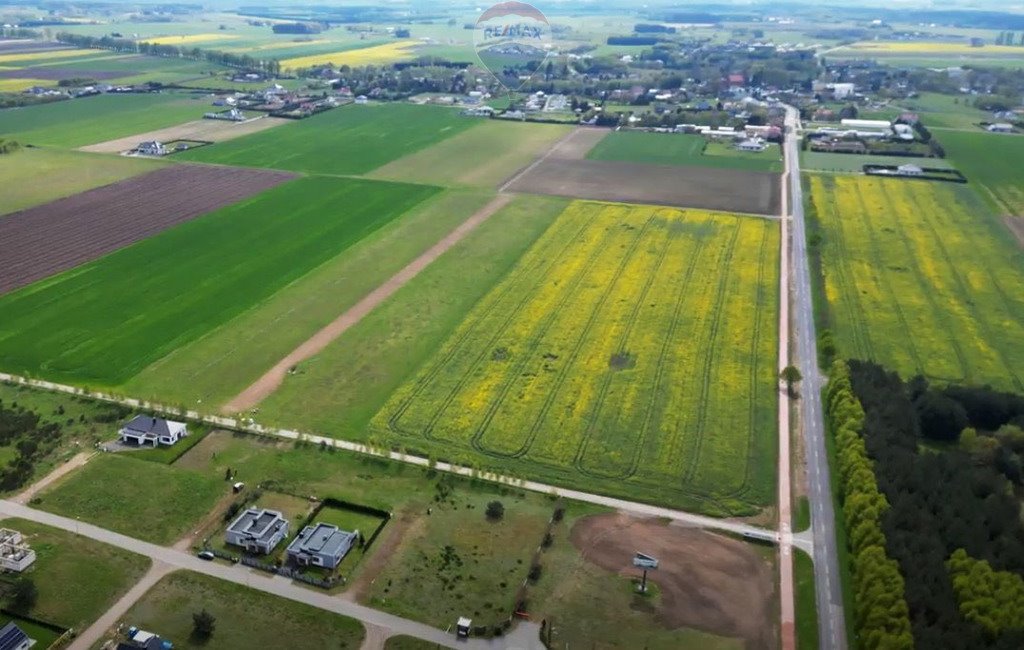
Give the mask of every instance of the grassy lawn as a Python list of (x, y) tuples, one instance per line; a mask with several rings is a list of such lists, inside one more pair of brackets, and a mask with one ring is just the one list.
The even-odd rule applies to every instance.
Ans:
[(1024, 354), (1024, 253), (1010, 239), (1010, 234), (969, 188), (949, 184), (852, 177), (811, 177), (811, 198), (822, 227), (825, 291), (831, 324), (842, 355), (878, 361), (906, 376), (921, 372), (933, 380), (996, 385), (1005, 388), (1022, 388)]
[(372, 170), (386, 163), (429, 146), (478, 124), (475, 120), (461, 116), (457, 111), (447, 108), (393, 103), (376, 106), (348, 106), (326, 112), (288, 125), (179, 154), (182, 159), (245, 166), (266, 167), (324, 174), (361, 174)]
[(0, 330), (0, 361), (7, 370), (105, 386), (118, 386), (161, 357), (235, 317), (379, 229), (437, 191), (432, 187), (350, 179), (314, 177), (298, 179), (181, 225), (88, 264), (0, 297), (0, 311), (5, 315)]
[(169, 544), (179, 539), (209, 512), (228, 488), (222, 476), (206, 475), (130, 457), (130, 451), (123, 454), (107, 454), (96, 457), (57, 484), (33, 499), (33, 506), (54, 513), (83, 520), (134, 537), (160, 544)]
[(502, 281), (482, 299), (421, 369), (396, 391), (372, 421), (373, 432), (413, 451), (558, 484), (720, 515), (753, 513), (773, 500), (775, 373), (771, 361), (776, 344), (776, 270), (779, 231), (775, 223), (710, 212), (578, 201), (571, 204)]
[[(23, 487), (28, 486), (79, 452), (91, 450), (97, 442), (114, 439), (121, 421), (127, 418), (131, 412), (124, 408), (107, 403), (77, 398), (70, 395), (39, 390), (17, 385), (0, 383), (0, 403), (7, 409), (23, 408), (38, 413), (41, 424), (58, 424), (62, 428), (59, 440), (51, 447), (45, 447), (33, 463), (32, 470)], [(0, 458), (4, 464), (19, 455), (15, 446), (20, 439), (16, 439), (8, 446), (0, 448)]]
[(369, 177), (444, 185), (466, 185), (488, 187), (496, 187), (544, 153), (558, 140), (571, 132), (572, 127), (547, 124), (537, 124), (500, 120), (482, 120), (474, 127), (421, 151), (394, 161), (374, 171)]
[[(308, 648), (340, 649), (359, 649), (365, 633), (361, 624), (354, 620), (238, 585), (190, 572), (179, 571), (164, 578), (130, 609), (123, 620), (142, 629), (158, 631), (162, 637), (173, 642), (176, 648), (216, 648), (220, 650), (250, 650), (256, 638), (260, 647), (273, 648), (294, 647), (297, 638)], [(215, 617), (215, 630), (208, 642), (192, 638), (193, 623), (192, 614), (204, 609)]]
[(807, 554), (798, 549), (793, 549), (796, 608), (796, 624), (797, 642), (799, 650), (814, 650), (818, 648), (818, 620), (817, 613), (813, 562)]
[(760, 153), (741, 152), (721, 143), (708, 143), (704, 137), (699, 135), (654, 133), (635, 131), (611, 132), (586, 155), (588, 159), (671, 165), (686, 165), (757, 171), (782, 171), (781, 153), (779, 147), (773, 144), (765, 151)]
[[(991, 114), (973, 106), (974, 97), (961, 95), (957, 96), (934, 93), (922, 93), (918, 98), (900, 100), (900, 105), (910, 111), (917, 113), (924, 124), (928, 127), (939, 127), (975, 130), (979, 133), (985, 133), (976, 125), (983, 121), (994, 121)], [(946, 133), (938, 132), (933, 134), (944, 146), (946, 142)], [(1024, 58), (1024, 47), (1019, 53)]]
[(1011, 135), (986, 133), (980, 130), (976, 133), (958, 132), (942, 132), (940, 137), (949, 157), (965, 175), (981, 196), (987, 200), (1000, 215), (1024, 216), (1024, 186), (1017, 161), (1024, 160), (1024, 137)]
[(133, 395), (214, 408), (232, 398), (288, 353), (434, 244), (493, 197), (493, 193), (481, 191), (446, 191), (426, 200), (274, 294), (204, 336), (182, 346), (150, 365), (125, 385), (124, 390)]
[(480, 226), (388, 300), (315, 357), (300, 365), (295, 374), (288, 376), (281, 387), (260, 405), (260, 421), (349, 438), (366, 439), (368, 423), (395, 389), (431, 355), (479, 299), (508, 272), (523, 253), (554, 220), (566, 204), (563, 200), (538, 197), (520, 197)]
[[(804, 151), (800, 153), (801, 166), (804, 171), (862, 173), (864, 164), (897, 165), (910, 164), (920, 166), (947, 169), (954, 166), (948, 159), (930, 158), (862, 155)], [(946, 134), (942, 134), (944, 142)]]
[(384, 646), (385, 650), (436, 650), (441, 647), (436, 644), (421, 640), (414, 637), (404, 636), (393, 636), (388, 638)]
[(0, 110), (0, 121), (4, 134), (26, 144), (45, 145), (74, 148), (170, 126), (201, 118), (203, 113), (208, 110), (208, 102), (201, 98), (176, 93), (157, 93), (153, 94), (109, 94), (75, 99), (29, 107)]
[(135, 585), (150, 565), (150, 559), (70, 533), (32, 522), (18, 519), (3, 520), (3, 525), (21, 532), (38, 557), (26, 573), (35, 583), (39, 593), (37, 603), (26, 615), (68, 628), (83, 629), (104, 613), (121, 595)]
[(172, 446), (162, 446), (132, 451), (132, 457), (165, 464), (171, 464), (193, 447), (200, 443), (209, 432), (209, 426), (189, 424), (189, 435)]
[(793, 518), (793, 528), (794, 532), (799, 532), (808, 529), (811, 523), (811, 513), (809, 499), (805, 496), (801, 496), (796, 499)]
[(20, 149), (14, 153), (0, 156), (0, 175), (4, 180), (4, 199), (0, 206), (0, 215), (10, 213), (125, 179), (163, 166), (162, 161), (116, 156), (108, 156), (48, 148)]

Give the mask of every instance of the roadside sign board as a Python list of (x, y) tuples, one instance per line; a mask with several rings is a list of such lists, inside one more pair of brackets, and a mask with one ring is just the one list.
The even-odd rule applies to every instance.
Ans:
[(638, 552), (637, 552), (633, 559), (634, 566), (645, 570), (650, 570), (657, 569), (659, 563), (657, 559), (651, 556)]

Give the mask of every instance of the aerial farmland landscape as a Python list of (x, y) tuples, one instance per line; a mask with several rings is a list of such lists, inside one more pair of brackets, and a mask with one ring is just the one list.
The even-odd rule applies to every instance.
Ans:
[(0, 650), (178, 648), (805, 650), (1024, 649), (1024, 9), (990, 1), (877, 3), (741, 2), (395, 2), (151, 3), (144, 0), (0, 0)]

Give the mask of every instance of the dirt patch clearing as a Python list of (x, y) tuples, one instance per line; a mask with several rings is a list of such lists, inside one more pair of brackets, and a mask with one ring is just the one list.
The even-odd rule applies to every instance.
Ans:
[(529, 170), (509, 186), (510, 191), (606, 201), (672, 206), (776, 216), (781, 211), (780, 175), (776, 173), (693, 167), (669, 166), (622, 162), (559, 159), (553, 156)]
[(772, 567), (749, 544), (696, 529), (667, 525), (656, 519), (632, 517), (619, 513), (582, 518), (573, 526), (569, 538), (585, 559), (607, 570), (627, 576), (639, 576), (639, 571), (632, 566), (632, 557), (637, 550), (660, 559), (660, 568), (650, 573), (648, 578), (660, 588), (661, 602), (655, 616), (669, 629), (693, 628), (719, 635), (744, 639), (748, 648), (773, 648), (776, 643), (776, 628), (773, 622), (774, 583)]
[(233, 122), (225, 120), (206, 119), (187, 122), (182, 124), (83, 147), (79, 150), (98, 153), (122, 153), (134, 148), (141, 142), (148, 141), (170, 142), (176, 140), (192, 140), (221, 142), (262, 131), (291, 122), (285, 118), (262, 117), (244, 122)]
[(0, 295), (95, 259), (170, 228), (279, 184), (294, 177), (287, 173), (262, 170), (186, 165), (176, 165), (8, 215), (0, 221)]
[(579, 128), (568, 137), (564, 139), (553, 148), (548, 156), (549, 160), (583, 160), (593, 147), (608, 135), (609, 131), (603, 129), (589, 128)]

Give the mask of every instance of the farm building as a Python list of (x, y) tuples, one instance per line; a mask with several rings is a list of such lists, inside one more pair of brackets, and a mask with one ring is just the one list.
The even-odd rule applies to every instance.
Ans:
[(277, 511), (252, 507), (246, 510), (233, 521), (225, 533), (225, 539), (227, 543), (244, 548), (251, 553), (269, 554), (282, 541), (287, 537), (289, 524), (283, 514)]
[(904, 176), (922, 176), (924, 173), (923, 169), (919, 166), (911, 164), (902, 164), (897, 169), (897, 174)]
[(344, 531), (333, 525), (322, 523), (305, 527), (289, 545), (287, 549), (287, 557), (300, 565), (305, 566), (309, 565), (334, 569), (351, 549), (358, 538), (358, 531), (352, 532)]
[(757, 153), (765, 150), (767, 145), (761, 138), (755, 137), (740, 142), (736, 144), (736, 149), (741, 151)]
[(987, 127), (986, 127), (989, 132), (996, 133), (1012, 133), (1014, 129), (1013, 125), (1008, 123), (994, 123), (996, 124), (991, 124)]
[(162, 445), (169, 446), (174, 444), (182, 438), (188, 435), (187, 427), (185, 423), (167, 420), (150, 416), (138, 415), (122, 427), (119, 433), (121, 442), (131, 445), (156, 447)]
[(163, 144), (158, 141), (148, 141), (140, 143), (135, 149), (135, 152), (140, 155), (157, 156), (162, 156), (168, 154), (168, 149)]

